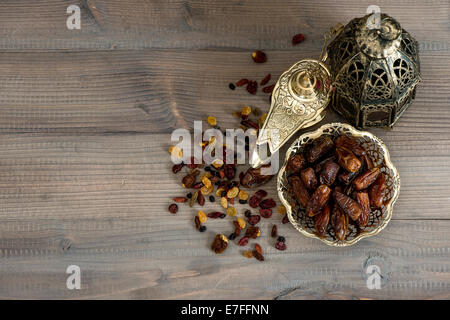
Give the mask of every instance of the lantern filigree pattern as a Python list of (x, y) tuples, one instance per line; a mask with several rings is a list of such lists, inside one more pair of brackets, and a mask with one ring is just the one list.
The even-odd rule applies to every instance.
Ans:
[(421, 79), (417, 42), (392, 18), (385, 14), (381, 14), (380, 29), (372, 29), (368, 27), (367, 20), (368, 16), (351, 20), (344, 28), (342, 32), (331, 42), (327, 49), (328, 55), (328, 60), (333, 78), (332, 85), (334, 89), (331, 101), (332, 107), (356, 126), (361, 128), (370, 127), (392, 127), (407, 108), (415, 97), (416, 86)]

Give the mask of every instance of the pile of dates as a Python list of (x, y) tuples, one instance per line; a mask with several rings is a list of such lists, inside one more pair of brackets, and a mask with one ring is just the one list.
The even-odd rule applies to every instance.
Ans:
[(286, 168), (289, 174), (289, 184), (298, 203), (313, 220), (317, 236), (323, 237), (332, 230), (336, 238), (342, 241), (346, 239), (349, 223), (355, 224), (361, 229), (367, 226), (372, 209), (379, 209), (383, 207), (386, 187), (385, 175), (375, 166), (363, 147), (354, 139), (343, 134), (334, 139), (330, 136), (324, 135), (317, 139), (307, 146), (302, 154), (296, 154), (289, 159)]

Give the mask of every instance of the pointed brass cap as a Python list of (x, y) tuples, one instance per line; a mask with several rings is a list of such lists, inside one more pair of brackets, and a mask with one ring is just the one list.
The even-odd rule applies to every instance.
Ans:
[[(257, 147), (267, 143), (272, 154), (278, 150), (294, 134), (299, 130), (313, 125), (322, 120), (324, 116), (324, 111), (330, 99), (331, 90), (330, 79), (330, 73), (325, 64), (317, 60), (310, 59), (306, 59), (298, 62), (280, 76), (273, 90), (271, 107), (265, 122), (260, 131), (256, 144)], [(258, 167), (265, 163), (268, 159), (262, 160), (256, 147), (250, 160), (251, 167)]]

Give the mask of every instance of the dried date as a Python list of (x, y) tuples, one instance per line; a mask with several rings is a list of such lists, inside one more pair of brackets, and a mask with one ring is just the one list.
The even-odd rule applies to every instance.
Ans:
[(312, 195), (309, 200), (306, 209), (308, 216), (312, 217), (319, 213), (324, 207), (328, 202), (330, 197), (331, 191), (329, 187), (325, 185), (320, 185)]
[(324, 165), (320, 174), (319, 178), (319, 182), (322, 184), (328, 185), (328, 186), (332, 185), (335, 181), (340, 168), (338, 164), (332, 161), (327, 161)]
[(309, 190), (314, 190), (317, 188), (318, 184), (318, 182), (315, 174), (314, 169), (310, 168), (306, 168), (300, 172), (300, 176), (303, 183), (305, 187)]
[(362, 209), (360, 205), (354, 200), (346, 195), (340, 192), (335, 190), (333, 194), (334, 199), (335, 201), (344, 212), (354, 221), (356, 221), (361, 214), (362, 213)]
[(348, 215), (346, 215), (336, 204), (333, 209), (333, 212), (331, 218), (331, 224), (335, 232), (335, 234), (336, 238), (342, 241), (345, 240), (345, 235), (347, 234), (348, 228)]
[(339, 147), (337, 148), (336, 149), (336, 153), (338, 160), (339, 165), (346, 170), (350, 172), (355, 172), (359, 170), (361, 166), (361, 163), (359, 159), (354, 155), (352, 151), (343, 147)]
[(295, 176), (293, 176), (289, 178), (292, 189), (296, 199), (303, 208), (306, 208), (309, 200), (310, 196), (308, 192), (300, 178), (301, 177)]
[(369, 187), (378, 177), (380, 173), (379, 167), (375, 167), (375, 168), (368, 170), (361, 175), (354, 179), (353, 184), (354, 186), (357, 191), (365, 189)]
[(336, 147), (343, 147), (351, 151), (357, 156), (362, 156), (366, 154), (366, 150), (360, 145), (360, 143), (353, 138), (349, 137), (350, 136), (340, 135), (336, 140)]
[(302, 154), (297, 154), (292, 157), (290, 157), (287, 163), (287, 170), (292, 173), (298, 173), (305, 165), (305, 160)]
[(330, 206), (326, 205), (322, 211), (314, 217), (314, 224), (316, 231), (318, 235), (323, 237), (326, 234), (328, 227), (330, 216)]
[(334, 143), (332, 139), (328, 136), (322, 136), (313, 142), (311, 148), (307, 151), (306, 155), (306, 159), (309, 163), (313, 163), (329, 152), (334, 148)]
[(364, 192), (356, 192), (355, 194), (357, 202), (358, 202), (362, 209), (362, 214), (358, 217), (357, 222), (360, 227), (365, 227), (367, 224), (369, 220), (370, 214), (370, 202), (369, 198), (368, 193)]
[(264, 165), (264, 166), (254, 169), (256, 168), (249, 168), (240, 180), (240, 183), (243, 187), (248, 188), (254, 188), (266, 183), (272, 179), (273, 175), (262, 175), (261, 173), (261, 169), (265, 167), (269, 167), (271, 165)]
[(369, 197), (371, 206), (377, 208), (381, 208), (383, 205), (383, 200), (386, 188), (385, 176), (382, 172), (371, 186), (369, 190)]

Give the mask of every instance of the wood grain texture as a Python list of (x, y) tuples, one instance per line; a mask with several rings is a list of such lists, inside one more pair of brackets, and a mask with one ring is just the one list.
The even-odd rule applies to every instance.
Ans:
[[(445, 0), (423, 2), (414, 0), (388, 1), (155, 1), (85, 0), (81, 1), (45, 0), (0, 2), (0, 299), (33, 298), (207, 299), (364, 299), (419, 298), (450, 299), (450, 218), (450, 101), (449, 26), (450, 4)], [(349, 248), (330, 248), (318, 241), (304, 237), (289, 225), (281, 225), (278, 213), (261, 224), (263, 237), (257, 240), (264, 247), (265, 263), (243, 258), (241, 248), (232, 244), (222, 256), (214, 255), (208, 246), (217, 232), (232, 232), (231, 219), (207, 222), (207, 233), (196, 232), (192, 217), (199, 208), (183, 206), (175, 217), (166, 211), (172, 197), (185, 194), (179, 182), (183, 173), (171, 175), (169, 159), (170, 134), (174, 128), (192, 128), (194, 120), (204, 120), (207, 115), (214, 114), (224, 129), (237, 126), (230, 112), (247, 104), (268, 110), (270, 98), (260, 92), (252, 97), (244, 89), (228, 90), (228, 83), (244, 77), (260, 80), (269, 72), (274, 80), (297, 60), (319, 56), (323, 33), (335, 24), (363, 15), (368, 4), (376, 4), (393, 16), (420, 41), (423, 82), (419, 86), (415, 102), (391, 131), (370, 130), (385, 142), (402, 179), (402, 187), (392, 220), (384, 231)], [(382, 290), (367, 290), (365, 268), (370, 262), (380, 265), (383, 275)], [(69, 32), (65, 26), (68, 4), (80, 4), (82, 11), (82, 30)], [(82, 290), (66, 290), (66, 267), (72, 264), (80, 265), (82, 272)], [(279, 224), (280, 233), (287, 238), (288, 250), (282, 253), (276, 250), (268, 233), (273, 222)], [(250, 51), (256, 48), (266, 49), (269, 59), (265, 65), (258, 65), (251, 62)], [(290, 39), (297, 32), (305, 33), (308, 41), (291, 48)], [(324, 122), (343, 120), (330, 111)], [(264, 187), (275, 196), (275, 180)], [(207, 205), (206, 210), (219, 209), (218, 203)], [(245, 207), (237, 205), (240, 216)]]
[[(69, 49), (103, 50), (157, 48), (190, 49), (215, 48), (252, 49), (256, 48), (294, 50), (289, 43), (292, 35), (303, 31), (311, 41), (303, 46), (307, 48), (321, 46), (324, 31), (339, 22), (346, 23), (351, 19), (365, 14), (367, 6), (374, 4), (379, 5), (383, 11), (397, 18), (404, 28), (413, 33), (420, 42), (423, 51), (448, 50), (450, 37), (448, 31), (449, 6), (447, 0), (418, 1), (414, 0), (388, 1), (355, 0), (333, 1), (263, 0), (231, 1), (139, 0), (124, 1), (116, 0), (39, 0), (30, 2), (26, 0), (7, 0), (0, 3), (0, 49), (9, 50), (46, 50)], [(81, 30), (67, 30), (66, 25), (66, 8), (71, 4), (78, 4), (81, 9)]]

